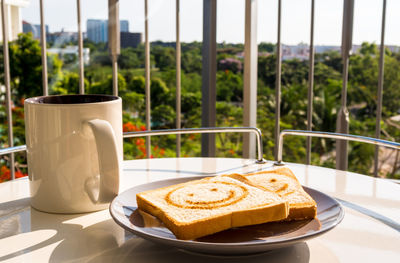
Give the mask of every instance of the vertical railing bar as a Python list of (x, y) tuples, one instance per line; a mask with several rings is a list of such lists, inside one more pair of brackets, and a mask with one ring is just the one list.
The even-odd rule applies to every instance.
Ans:
[(47, 65), (47, 53), (46, 34), (44, 14), (44, 9), (43, 0), (40, 0), (40, 16), (41, 36), (41, 41), (42, 69), (42, 75), (43, 95), (46, 96), (48, 95), (48, 86)]
[[(145, 5), (144, 9), (145, 13), (145, 83), (146, 105), (146, 128), (147, 130), (151, 130), (151, 113), (150, 86), (150, 46), (148, 32), (148, 0), (144, 0)], [(149, 136), (146, 140), (146, 150), (147, 158), (150, 158), (151, 154), (151, 137)]]
[[(343, 6), (343, 14), (342, 37), (342, 56), (343, 64), (342, 81), (341, 102), (341, 106), (339, 111), (337, 115), (337, 132), (345, 134), (349, 134), (349, 113), (347, 107), (347, 91), (348, 81), (349, 59), (352, 48), (353, 17), (354, 15), (354, 0), (344, 0)], [(337, 140), (336, 145), (336, 169), (343, 170), (347, 170), (348, 166), (348, 142), (344, 140)]]
[(113, 95), (118, 96), (118, 56), (120, 53), (120, 31), (119, 8), (119, 0), (109, 0), (108, 3), (108, 46), (112, 62), (112, 75), (113, 91)]
[[(11, 107), (12, 103), (11, 98), (10, 73), (9, 57), (8, 38), (8, 11), (5, 10), (6, 8), (5, 0), (2, 0), (1, 3), (2, 28), (3, 44), (3, 52), (4, 74), (4, 83), (6, 90), (6, 107), (8, 127), (8, 141), (9, 147), (14, 147), (13, 140), (13, 131), (12, 112)], [(10, 153), (10, 162), (11, 179), (14, 180), (15, 178), (15, 162), (14, 153)]]
[(112, 65), (112, 76), (113, 90), (113, 94), (114, 96), (118, 96), (118, 56), (116, 55), (111, 55)]
[(84, 94), (84, 70), (83, 51), (83, 41), (81, 25), (81, 7), (80, 0), (77, 0), (77, 20), (78, 26), (78, 47), (79, 67), (79, 94)]
[[(384, 73), (385, 41), (385, 32), (386, 10), (386, 0), (383, 0), (382, 20), (381, 29), (381, 37), (380, 50), (379, 69), (379, 73), (377, 97), (378, 97), (376, 117), (376, 128), (375, 137), (379, 139), (380, 138), (381, 128), (382, 108)], [(374, 165), (374, 176), (377, 177), (379, 168), (379, 146), (375, 146)]]
[[(202, 56), (202, 105), (202, 127), (216, 127), (216, 70), (217, 72), (216, 58), (217, 42), (216, 44), (217, 26), (217, 0), (203, 0), (203, 33)], [(215, 134), (202, 134), (202, 144), (201, 157), (214, 157), (216, 153)]]
[[(245, 31), (244, 60), (243, 87), (243, 126), (256, 127), (257, 123), (257, 65), (258, 57), (257, 34), (257, 10), (258, 0), (245, 0)], [(254, 134), (243, 134), (243, 158), (253, 158), (256, 146)]]
[[(307, 130), (311, 131), (312, 129), (312, 125), (313, 103), (313, 97), (314, 75), (314, 18), (315, 4), (315, 0), (311, 0), (311, 12), (310, 37), (309, 58), (309, 62), (308, 91), (308, 97), (307, 120)], [(311, 162), (311, 146), (312, 140), (311, 142), (312, 137), (307, 137), (306, 147), (307, 147), (306, 163), (308, 166)]]
[[(176, 0), (176, 128), (179, 129), (181, 128), (181, 54), (180, 31), (180, 0)], [(181, 135), (177, 133), (176, 138), (176, 156), (180, 158), (181, 146)]]
[(277, 35), (276, 58), (276, 72), (275, 95), (275, 148), (274, 155), (275, 153), (275, 159), (277, 159), (278, 150), (278, 146), (280, 130), (280, 115), (281, 93), (281, 0), (278, 0), (278, 16)]

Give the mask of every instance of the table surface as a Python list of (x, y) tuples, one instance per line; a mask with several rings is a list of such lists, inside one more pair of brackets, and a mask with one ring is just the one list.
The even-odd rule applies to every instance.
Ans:
[[(108, 210), (84, 214), (64, 215), (43, 213), (31, 208), (29, 204), (29, 183), (26, 178), (0, 184), (0, 262), (132, 262), (203, 262), (207, 260), (214, 262), (305, 262), (399, 262), (400, 254), (400, 185), (382, 179), (378, 179), (354, 173), (319, 167), (296, 164), (286, 164), (295, 174), (302, 184), (333, 196), (344, 206), (345, 216), (342, 222), (332, 230), (318, 237), (291, 247), (262, 254), (246, 256), (206, 256), (183, 251), (173, 248), (152, 243), (125, 231), (112, 220)], [(120, 193), (134, 186), (154, 181), (180, 177), (203, 176), (236, 172), (245, 173), (271, 168), (272, 162), (264, 164), (255, 164), (255, 160), (222, 158), (166, 158), (162, 159), (123, 161), (123, 173), (120, 179)]]

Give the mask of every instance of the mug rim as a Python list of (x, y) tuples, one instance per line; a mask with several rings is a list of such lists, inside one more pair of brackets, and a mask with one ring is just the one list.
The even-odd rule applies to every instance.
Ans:
[[(56, 95), (40, 96), (28, 98), (24, 100), (24, 104), (26, 103), (31, 105), (46, 106), (55, 106), (53, 107), (62, 106), (87, 106), (91, 105), (106, 104), (113, 103), (123, 100), (118, 96), (102, 94), (71, 94), (69, 95)], [(55, 103), (43, 102), (44, 99), (50, 98), (65, 98), (68, 97), (87, 97), (85, 98), (93, 97), (104, 98), (108, 100), (102, 101), (85, 102), (79, 103)]]

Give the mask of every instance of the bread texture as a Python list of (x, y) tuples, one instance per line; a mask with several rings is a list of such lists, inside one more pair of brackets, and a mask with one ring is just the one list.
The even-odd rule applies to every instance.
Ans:
[(136, 196), (138, 208), (146, 212), (159, 218), (173, 233), (177, 238), (187, 240), (194, 239), (228, 229), (230, 228), (282, 220), (288, 217), (289, 211), (289, 206), (287, 201), (274, 192), (264, 190), (246, 183), (244, 178), (238, 180), (229, 176), (216, 176), (193, 181), (138, 193)]
[(315, 218), (317, 213), (317, 205), (311, 196), (306, 193), (292, 171), (286, 167), (282, 167), (277, 169), (263, 171), (255, 173), (241, 175), (235, 174), (230, 176), (251, 185), (279, 195), (283, 199), (289, 203), (289, 214), (287, 220), (299, 220)]

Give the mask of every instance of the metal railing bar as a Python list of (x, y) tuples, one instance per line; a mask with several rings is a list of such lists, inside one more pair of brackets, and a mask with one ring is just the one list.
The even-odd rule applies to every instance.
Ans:
[[(4, 74), (4, 83), (6, 90), (6, 97), (5, 95), (6, 103), (6, 108), (8, 127), (8, 143), (10, 147), (13, 147), (13, 130), (12, 111), (11, 107), (12, 103), (11, 97), (10, 74), (9, 48), (8, 45), (8, 11), (6, 11), (6, 5), (5, 0), (2, 0), (1, 3), (2, 28), (3, 46), (3, 52)], [(14, 166), (15, 158), (14, 154), (11, 151), (10, 156), (10, 162), (9, 162), (12, 180), (15, 179), (15, 170)]]
[[(178, 129), (156, 130), (149, 131), (129, 132), (123, 132), (123, 138), (146, 137), (152, 136), (167, 135), (195, 134), (210, 133), (236, 132), (241, 133), (251, 133), (255, 134), (256, 138), (257, 148), (257, 163), (265, 163), (265, 160), (263, 158), (262, 135), (261, 131), (255, 127), (212, 127), (208, 128), (198, 128)], [(26, 145), (19, 146), (11, 147), (8, 148), (0, 149), (0, 156), (11, 153), (26, 151)]]
[(277, 34), (276, 57), (276, 72), (275, 95), (275, 148), (275, 158), (277, 158), (278, 150), (278, 145), (280, 129), (280, 115), (281, 93), (281, 0), (278, 0), (278, 17)]
[[(217, 60), (216, 55), (217, 45), (216, 41), (217, 29), (217, 0), (203, 0), (203, 32), (202, 55), (202, 90), (201, 88), (202, 96), (201, 104), (202, 110), (202, 118), (201, 123), (202, 127), (212, 127), (216, 126), (216, 73), (217, 69), (216, 60)], [(201, 156), (206, 157), (214, 157), (216, 152), (215, 138), (215, 134), (205, 134), (207, 135), (202, 135)]]
[[(308, 96), (307, 119), (307, 130), (311, 131), (312, 129), (312, 125), (313, 103), (313, 97), (314, 75), (314, 22), (315, 4), (315, 0), (311, 0), (311, 11), (310, 34), (310, 38), (309, 57), (309, 61), (308, 90)], [(306, 164), (310, 164), (311, 162), (311, 146), (312, 144), (311, 137), (307, 137), (306, 148)]]
[[(181, 128), (181, 54), (180, 31), (180, 0), (176, 0), (176, 128), (179, 129)], [(176, 156), (180, 158), (181, 146), (181, 138), (180, 134), (177, 134), (176, 139)]]
[(111, 55), (112, 66), (112, 70), (113, 90), (113, 94), (114, 96), (118, 96), (118, 56), (116, 55)]
[(48, 95), (48, 86), (47, 65), (47, 54), (46, 33), (44, 14), (44, 9), (43, 0), (40, 0), (40, 17), (41, 37), (41, 50), (42, 70), (42, 79), (43, 91), (43, 95), (46, 96)]
[[(150, 47), (148, 29), (148, 0), (144, 0), (145, 23), (145, 84), (146, 106), (146, 128), (147, 130), (151, 130), (151, 105), (150, 94), (151, 96), (150, 89)], [(151, 138), (149, 137), (147, 138), (146, 139), (146, 151), (147, 157), (148, 159), (151, 155)]]
[[(257, 124), (257, 72), (258, 56), (257, 33), (257, 8), (258, 0), (245, 0), (245, 31), (244, 60), (243, 89), (243, 126), (248, 126), (255, 127)], [(244, 134), (243, 139), (243, 155), (245, 158), (249, 158), (254, 154), (255, 150), (254, 138), (252, 134)]]
[[(354, 14), (354, 0), (344, 0), (343, 9), (342, 41), (342, 57), (343, 63), (342, 82), (341, 103), (341, 107), (337, 115), (337, 131), (340, 133), (349, 133), (349, 114), (347, 108), (347, 95), (349, 60), (350, 54), (352, 47), (353, 18)], [(336, 143), (336, 152), (341, 154), (336, 154), (336, 169), (343, 170), (347, 170), (348, 162), (348, 142), (343, 140)]]
[(108, 3), (108, 44), (112, 62), (112, 66), (113, 94), (114, 96), (118, 96), (118, 56), (120, 53), (120, 32), (119, 9), (119, 0), (109, 0)]
[(16, 146), (0, 149), (0, 156), (3, 155), (15, 153), (19, 152), (26, 151), (26, 145), (19, 145), (21, 146)]
[(253, 127), (209, 127), (205, 128), (195, 128), (179, 129), (157, 130), (149, 131), (129, 132), (125, 132), (123, 135), (124, 138), (140, 137), (149, 136), (167, 135), (180, 134), (195, 134), (212, 133), (231, 132), (248, 133), (252, 133), (256, 135), (257, 149), (257, 163), (264, 163), (263, 156), (262, 139), (262, 135), (261, 131), (257, 128)]
[(80, 0), (77, 0), (77, 16), (78, 36), (78, 47), (79, 67), (79, 94), (84, 94), (84, 70), (83, 51), (83, 41), (81, 25), (81, 7)]
[[(382, 20), (381, 29), (381, 35), (380, 52), (379, 67), (378, 88), (377, 95), (378, 99), (377, 103), (376, 122), (376, 126), (375, 137), (380, 138), (381, 127), (382, 109), (383, 86), (384, 80), (384, 61), (385, 53), (384, 55), (385, 45), (385, 32), (386, 10), (386, 0), (383, 0)], [(377, 177), (379, 168), (378, 166), (379, 162), (379, 146), (376, 146), (375, 150), (374, 159), (374, 176)]]
[(395, 149), (400, 150), (400, 143), (374, 138), (356, 135), (348, 134), (337, 133), (325, 132), (316, 131), (294, 130), (283, 130), (280, 134), (279, 140), (278, 155), (275, 165), (283, 165), (282, 159), (283, 145), (285, 135), (292, 135), (312, 137), (327, 138), (341, 140), (350, 141), (354, 141), (372, 144), (376, 145), (383, 146)]

